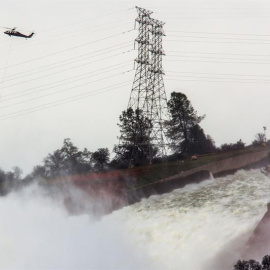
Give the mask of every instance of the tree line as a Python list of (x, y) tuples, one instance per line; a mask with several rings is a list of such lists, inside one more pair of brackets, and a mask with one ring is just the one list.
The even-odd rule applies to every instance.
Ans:
[(234, 270), (270, 270), (270, 257), (269, 255), (265, 255), (263, 258), (261, 263), (257, 261), (252, 259), (247, 261), (245, 260), (238, 260), (236, 264), (234, 266)]
[[(168, 103), (169, 120), (165, 121), (164, 126), (166, 131), (166, 136), (169, 142), (168, 147), (170, 148), (171, 152), (169, 159), (184, 157), (194, 154), (201, 154), (213, 152), (216, 149), (214, 140), (210, 136), (205, 134), (199, 124), (206, 116), (199, 116), (188, 99), (185, 94), (173, 92)], [(152, 131), (153, 126), (150, 119), (144, 116), (143, 112), (139, 109), (135, 110), (129, 108), (125, 111), (123, 111), (119, 119), (120, 135), (119, 140), (125, 143), (113, 147), (116, 154), (113, 163), (119, 167), (137, 166), (146, 164), (153, 159), (153, 163), (159, 161), (160, 151), (153, 143), (149, 135)]]
[(9, 190), (17, 187), (19, 183), (26, 183), (38, 178), (47, 179), (51, 179), (70, 176), (72, 175), (85, 174), (92, 172), (98, 172), (107, 169), (109, 163), (110, 157), (109, 148), (99, 148), (96, 152), (91, 152), (86, 148), (80, 150), (73, 144), (69, 138), (65, 138), (62, 147), (54, 151), (46, 156), (43, 160), (43, 164), (35, 166), (34, 167), (31, 173), (24, 177), (22, 177), (23, 171), (17, 166), (13, 167), (11, 171), (5, 172), (0, 169), (0, 192), (7, 193)]
[[(120, 135), (118, 138), (122, 143), (113, 147), (114, 158), (110, 159), (110, 153), (108, 148), (99, 148), (97, 151), (91, 152), (86, 148), (79, 150), (68, 138), (64, 139), (62, 147), (47, 155), (43, 160), (43, 164), (35, 166), (30, 174), (23, 179), (29, 181), (35, 178), (40, 177), (48, 179), (78, 174), (86, 174), (92, 172), (99, 172), (110, 169), (118, 169), (127, 168), (133, 166), (139, 166), (148, 164), (150, 159), (153, 163), (165, 160), (160, 158), (160, 150), (153, 142), (150, 136), (153, 126), (150, 119), (145, 116), (141, 110), (129, 108), (119, 116), (119, 123)], [(169, 143), (170, 154), (165, 157), (167, 161), (180, 159), (192, 155), (206, 154), (218, 151), (228, 151), (246, 148), (241, 139), (233, 144), (224, 144), (217, 148), (214, 141), (210, 135), (206, 135), (200, 124), (205, 118), (205, 114), (200, 117), (185, 94), (178, 92), (173, 92), (168, 103), (169, 120), (165, 121), (164, 125)], [(12, 171), (6, 172), (0, 169), (0, 184), (7, 180), (11, 183), (22, 179), (22, 170), (18, 167), (14, 167)], [(252, 144), (254, 146), (261, 145), (265, 140), (264, 134), (258, 133)]]

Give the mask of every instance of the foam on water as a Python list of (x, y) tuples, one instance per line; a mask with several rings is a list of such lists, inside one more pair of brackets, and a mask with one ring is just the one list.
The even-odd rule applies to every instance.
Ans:
[(205, 181), (199, 184), (190, 185), (161, 196), (153, 196), (136, 204), (124, 208), (109, 215), (97, 220), (89, 214), (70, 216), (63, 206), (62, 200), (50, 197), (36, 186), (0, 198), (0, 269), (154, 269), (213, 270), (232, 269), (232, 266), (241, 255), (241, 250), (255, 227), (266, 211), (266, 205), (269, 200), (270, 192), (269, 188), (270, 180), (258, 170), (238, 171), (235, 175)]
[(117, 218), (130, 236), (136, 250), (142, 250), (147, 254), (158, 269), (181, 269), (188, 270), (211, 269), (219, 270), (224, 269), (232, 269), (233, 264), (241, 257), (241, 250), (255, 227), (266, 211), (266, 205), (269, 200), (270, 192), (269, 188), (270, 180), (258, 170), (240, 171), (234, 175), (209, 180), (197, 185), (190, 185), (161, 196), (155, 196), (117, 212), (113, 213), (110, 218)]

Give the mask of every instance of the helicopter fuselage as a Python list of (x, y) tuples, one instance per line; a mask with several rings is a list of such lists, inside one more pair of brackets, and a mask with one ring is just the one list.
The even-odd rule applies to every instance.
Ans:
[(27, 39), (27, 38), (31, 38), (34, 34), (35, 33), (32, 33), (29, 35), (28, 36), (21, 33), (17, 31), (11, 30), (9, 31), (5, 31), (4, 33), (10, 36), (12, 36), (23, 37)]

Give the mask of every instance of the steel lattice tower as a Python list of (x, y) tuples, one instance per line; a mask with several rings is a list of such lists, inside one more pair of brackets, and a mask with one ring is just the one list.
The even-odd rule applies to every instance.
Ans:
[(139, 32), (138, 36), (135, 41), (137, 42), (138, 46), (138, 56), (135, 60), (137, 66), (135, 76), (133, 83), (131, 94), (129, 101), (128, 106), (134, 109), (141, 109), (148, 118), (151, 114), (150, 110), (151, 106), (150, 97), (151, 94), (149, 90), (149, 76), (150, 56), (150, 52), (149, 48), (151, 43), (150, 36), (151, 25), (152, 21), (150, 17), (152, 12), (142, 8), (137, 7), (138, 17), (135, 21), (139, 23)]
[(163, 78), (164, 73), (162, 65), (162, 56), (165, 55), (162, 45), (162, 40), (163, 36), (165, 36), (164, 32), (163, 27), (165, 23), (159, 20), (151, 19), (152, 25), (151, 31), (152, 35), (152, 43), (150, 48), (151, 56), (151, 64), (149, 68), (150, 74), (149, 82), (150, 84), (149, 88), (152, 93), (152, 101), (151, 99), (152, 107), (152, 111), (151, 120), (153, 124), (152, 139), (152, 143), (158, 146), (161, 152), (162, 156), (166, 154), (166, 142), (164, 123), (165, 120), (168, 120), (167, 104), (167, 100)]
[[(135, 41), (138, 43), (138, 56), (135, 60), (137, 65), (130, 98), (129, 101), (128, 106), (134, 109), (139, 109), (143, 111), (143, 114), (151, 120), (153, 127), (151, 134), (149, 134), (149, 143), (150, 143), (159, 149), (159, 154), (163, 157), (166, 153), (166, 149), (164, 129), (164, 122), (167, 117), (167, 101), (163, 79), (162, 56), (165, 55), (162, 46), (162, 38), (164, 35), (163, 27), (165, 23), (151, 18), (152, 11), (137, 7), (138, 16), (136, 20), (139, 24), (139, 34)], [(150, 164), (152, 157), (150, 152), (149, 155)], [(151, 148), (149, 145), (149, 151)]]

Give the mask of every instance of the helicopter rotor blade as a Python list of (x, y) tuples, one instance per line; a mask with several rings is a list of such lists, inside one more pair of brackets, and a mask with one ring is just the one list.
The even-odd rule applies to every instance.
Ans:
[(18, 27), (12, 27), (14, 28), (0, 26), (2, 28), (10, 30), (14, 30)]

